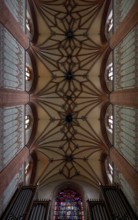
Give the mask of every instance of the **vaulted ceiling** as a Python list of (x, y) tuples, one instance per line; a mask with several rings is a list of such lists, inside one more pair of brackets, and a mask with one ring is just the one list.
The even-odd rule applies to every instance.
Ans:
[(40, 184), (41, 187), (58, 180), (64, 181), (67, 180), (84, 181), (96, 187), (101, 183), (105, 183), (105, 171), (104, 164), (105, 150), (108, 148), (102, 135), (100, 117), (101, 111), (106, 95), (103, 91), (101, 86), (100, 79), (101, 64), (107, 50), (107, 43), (102, 41), (102, 27), (104, 10), (109, 1), (102, 0), (98, 1), (88, 0), (42, 0), (40, 1), (36, 0), (32, 2), (31, 9), (36, 22), (33, 27), (37, 26), (37, 36), (35, 35), (35, 41), (32, 45), (33, 52), (36, 62), (38, 79), (35, 94), (37, 98), (38, 126), (35, 142), (38, 161), (35, 176), (35, 182)]

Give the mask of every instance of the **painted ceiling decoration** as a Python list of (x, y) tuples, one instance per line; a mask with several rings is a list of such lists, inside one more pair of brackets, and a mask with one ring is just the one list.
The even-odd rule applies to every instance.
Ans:
[(100, 113), (103, 102), (104, 93), (101, 88), (99, 76), (102, 60), (107, 49), (107, 45), (103, 44), (100, 37), (100, 29), (102, 20), (102, 16), (106, 1), (74, 0), (57, 0), (43, 1), (35, 1), (34, 6), (36, 13), (40, 15), (45, 25), (41, 26), (38, 21), (39, 31), (43, 29), (43, 36), (38, 37), (38, 42), (33, 46), (36, 59), (43, 63), (45, 67), (45, 72), (43, 77), (46, 81), (44, 86), (36, 94), (38, 98), (38, 106), (44, 110), (45, 114), (45, 127), (39, 136), (36, 140), (38, 155), (43, 157), (47, 161), (43, 167), (42, 171), (36, 180), (42, 188), (47, 184), (57, 180), (68, 180), (85, 181), (90, 183), (95, 187), (104, 182), (103, 167), (104, 164), (102, 160), (104, 151), (107, 147), (103, 139), (100, 126)]

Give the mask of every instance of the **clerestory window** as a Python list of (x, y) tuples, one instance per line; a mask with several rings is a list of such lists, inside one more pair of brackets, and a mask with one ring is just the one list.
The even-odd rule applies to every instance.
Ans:
[(112, 81), (113, 79), (113, 73), (114, 75), (113, 70), (113, 63), (110, 63), (107, 67), (107, 77), (109, 81)]
[(27, 114), (25, 117), (25, 129), (28, 129), (30, 125), (30, 120), (31, 122), (30, 118), (29, 114), (28, 116)]
[(109, 115), (107, 121), (108, 119), (107, 123), (108, 125), (108, 129), (112, 134), (113, 132), (113, 115)]
[(31, 31), (31, 27), (30, 22), (28, 17), (26, 17), (26, 28), (30, 33)]
[(26, 67), (26, 73), (25, 71), (26, 77), (26, 81), (30, 81), (31, 79), (31, 71), (29, 67), (27, 65)]
[(108, 33), (112, 30), (113, 26), (113, 10), (111, 10), (107, 19), (107, 31)]

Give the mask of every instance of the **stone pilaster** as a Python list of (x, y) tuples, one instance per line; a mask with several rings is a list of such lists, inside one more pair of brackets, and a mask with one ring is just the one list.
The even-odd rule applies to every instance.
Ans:
[(118, 169), (122, 174), (128, 183), (134, 191), (136, 196), (138, 196), (138, 173), (126, 160), (113, 146), (111, 149), (110, 147), (110, 157), (113, 162)]
[(0, 89), (0, 107), (8, 107), (18, 105), (24, 105), (28, 103), (29, 101), (29, 94), (27, 92), (14, 90), (8, 89)]

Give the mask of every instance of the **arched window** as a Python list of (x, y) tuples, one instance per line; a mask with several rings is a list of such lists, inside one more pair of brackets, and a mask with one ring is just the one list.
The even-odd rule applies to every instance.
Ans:
[(105, 162), (106, 170), (107, 175), (110, 183), (113, 183), (113, 179), (114, 169), (113, 164), (110, 159), (109, 157), (108, 157)]
[(25, 117), (25, 129), (28, 129), (30, 125), (30, 117), (31, 116), (27, 115)]
[(30, 167), (30, 163), (27, 163), (26, 167), (25, 168), (25, 174), (26, 176), (29, 172)]
[(109, 81), (112, 81), (113, 79), (113, 73), (114, 75), (113, 70), (113, 63), (110, 63), (107, 67), (107, 77)]
[(112, 30), (113, 26), (113, 10), (111, 10), (107, 19), (107, 31), (108, 33)]
[(103, 68), (102, 68), (104, 73), (103, 73), (104, 75), (105, 85), (110, 92), (113, 91), (113, 87), (114, 73), (113, 57), (113, 53), (112, 52), (109, 54), (107, 54), (105, 61), (103, 59)]
[(109, 115), (107, 121), (108, 119), (107, 125), (108, 123), (108, 129), (112, 134), (113, 130), (113, 115)]
[(32, 80), (31, 79), (31, 71), (29, 67), (27, 65), (26, 67), (26, 73), (25, 71), (26, 75), (26, 81)]
[(81, 195), (75, 191), (69, 188), (67, 188), (59, 192), (56, 198), (55, 206), (54, 211), (54, 220), (84, 220), (84, 212), (82, 200)]
[(30, 33), (31, 31), (31, 27), (30, 22), (28, 17), (26, 17), (26, 28)]
[(113, 167), (111, 163), (108, 163), (108, 177), (111, 184), (113, 181)]
[(109, 169), (108, 167), (109, 171), (109, 172), (112, 176), (113, 174), (113, 167), (110, 162), (108, 165)]

